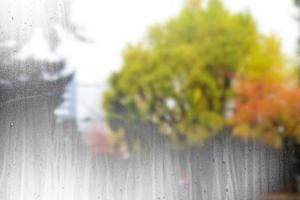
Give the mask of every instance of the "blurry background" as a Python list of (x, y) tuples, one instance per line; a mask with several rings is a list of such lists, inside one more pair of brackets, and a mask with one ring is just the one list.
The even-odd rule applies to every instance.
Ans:
[[(153, 24), (162, 23), (174, 16), (179, 12), (185, 3), (184, 0), (149, 1), (131, 0), (121, 2), (112, 0), (104, 2), (91, 0), (85, 1), (78, 0), (60, 1), (51, 1), (25, 0), (23, 1), (5, 1), (1, 2), (2, 30), (2, 35), (5, 34), (3, 38), (10, 37), (11, 41), (5, 40), (6, 44), (14, 41), (12, 40), (22, 40), (24, 44), (25, 38), (28, 43), (24, 49), (23, 57), (30, 56), (34, 56), (38, 58), (52, 58), (45, 40), (51, 36), (53, 29), (57, 30), (57, 36), (60, 41), (56, 50), (56, 56), (66, 59), (69, 70), (77, 72), (73, 87), (76, 88), (75, 96), (79, 96), (71, 103), (77, 105), (76, 115), (83, 125), (85, 119), (99, 117), (100, 115), (98, 108), (100, 99), (99, 93), (108, 86), (106, 82), (110, 74), (121, 67), (122, 59), (122, 52), (129, 43), (133, 43), (140, 40), (145, 36), (147, 28)], [(245, 11), (250, 12), (255, 19), (260, 30), (264, 33), (272, 33), (279, 37), (282, 43), (283, 50), (291, 57), (295, 57), (297, 41), (297, 34), (298, 28), (296, 20), (296, 9), (292, 1), (283, 1), (279, 0), (272, 2), (239, 0), (241, 1), (224, 0), (224, 5), (232, 11)], [(75, 31), (87, 40), (87, 43), (77, 38), (69, 32)]]
[[(223, 7), (215, 0), (208, 1), (178, 0), (128, 0), (124, 1), (70, 0), (2, 0), (0, 4), (0, 136), (1, 140), (0, 169), (0, 199), (175, 199), (256, 199), (259, 195), (271, 192), (295, 191), (295, 183), (290, 181), (299, 167), (298, 160), (294, 171), (289, 158), (294, 144), (286, 144), (281, 134), (296, 123), (295, 131), (289, 131), (290, 136), (296, 144), (299, 138), (298, 121), (299, 98), (295, 75), (274, 76), (277, 82), (264, 84), (276, 69), (283, 67), (293, 68), (298, 65), (298, 47), (299, 27), (297, 1), (288, 0), (263, 1), (255, 0), (222, 0)], [(222, 44), (212, 51), (233, 57), (240, 54), (238, 38), (256, 42), (261, 49), (257, 49), (258, 55), (242, 58), (259, 69), (263, 68), (258, 85), (240, 85), (245, 94), (241, 94), (242, 102), (249, 100), (256, 103), (238, 107), (234, 123), (252, 125), (250, 131), (242, 125), (235, 133), (244, 140), (235, 139), (229, 135), (233, 130), (230, 124), (220, 131), (223, 118), (231, 115), (219, 108), (207, 109), (202, 106), (189, 108), (186, 117), (179, 118), (174, 126), (164, 123), (177, 119), (176, 101), (170, 97), (177, 86), (165, 89), (165, 71), (146, 70), (152, 65), (164, 68), (174, 59), (176, 63), (194, 61), (189, 48), (194, 45), (183, 37), (165, 45), (160, 45), (160, 40), (176, 37), (182, 29), (192, 35), (194, 22), (184, 19), (196, 19), (209, 31), (215, 26), (236, 27), (238, 35), (225, 35), (234, 50), (223, 48)], [(225, 77), (234, 82), (236, 70), (220, 72), (216, 66), (216, 74), (208, 70), (194, 73), (205, 80), (203, 94), (213, 99), (215, 94), (226, 111), (232, 104), (226, 94), (219, 99), (227, 88), (212, 90), (212, 80)], [(180, 98), (187, 104), (201, 98), (202, 93), (197, 90), (198, 83), (192, 74), (182, 78), (194, 82), (186, 88), (196, 93), (191, 95), (182, 89)], [(270, 100), (269, 95), (293, 107), (277, 111), (278, 105)], [(154, 100), (154, 115), (151, 110), (152, 100), (151, 95), (166, 98), (165, 106), (158, 100)], [(198, 14), (185, 15), (190, 5), (196, 5), (201, 2), (201, 6), (195, 8)], [(147, 83), (163, 83), (156, 93), (149, 89)], [(259, 30), (252, 30), (252, 21), (235, 14), (240, 12), (253, 16), (253, 26)], [(263, 134), (255, 129), (255, 125), (266, 121)], [(247, 139), (248, 135), (260, 138), (271, 145)], [(204, 109), (215, 112), (219, 115), (200, 115)], [(162, 25), (160, 29), (151, 36), (153, 25)], [(139, 86), (144, 87), (146, 94), (136, 97), (135, 93), (141, 92)], [(201, 12), (208, 14), (207, 22), (201, 20)], [(208, 36), (208, 44), (215, 44), (214, 37)], [(180, 75), (182, 71), (174, 69), (170, 75)], [(288, 116), (279, 122), (272, 116)], [(168, 133), (175, 142), (175, 147), (170, 144)], [(159, 64), (152, 55), (162, 56)], [(207, 135), (217, 136), (205, 143)], [(207, 72), (210, 79), (200, 76), (202, 72)], [(287, 91), (285, 86), (291, 82), (292, 89)], [(179, 48), (168, 48), (177, 42)], [(186, 146), (178, 145), (178, 137)], [(207, 63), (208, 67), (215, 69), (212, 63)], [(202, 131), (202, 123), (209, 127)], [(261, 110), (252, 114), (251, 110)], [(255, 39), (246, 36), (253, 34)], [(217, 32), (216, 38), (223, 34)], [(140, 72), (136, 69), (147, 69)], [(192, 41), (198, 41), (196, 36)], [(268, 120), (275, 123), (270, 125)]]

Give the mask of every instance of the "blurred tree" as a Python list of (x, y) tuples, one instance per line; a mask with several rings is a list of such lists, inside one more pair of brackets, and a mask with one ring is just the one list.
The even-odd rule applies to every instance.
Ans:
[(259, 81), (264, 80), (275, 81), (279, 81), (294, 74), (293, 68), (288, 68), (286, 60), (282, 53), (280, 45), (278, 41), (274, 36), (268, 37), (264, 37), (262, 36), (259, 41), (258, 45), (254, 46), (250, 53), (248, 58), (244, 60), (242, 67), (240, 67), (237, 74), (240, 79), (245, 79), (249, 81)]
[[(246, 71), (239, 76), (239, 80), (236, 88), (235, 111), (230, 123), (233, 127), (233, 134), (245, 138), (251, 138), (261, 140), (275, 147), (283, 147), (283, 140), (289, 140), (295, 143), (300, 143), (299, 112), (300, 114), (300, 90), (293, 68), (287, 68), (285, 65), (285, 58), (281, 55), (279, 43), (273, 38), (264, 40), (265, 45), (262, 45), (254, 51), (243, 69), (241, 69)], [(295, 0), (295, 4), (300, 10), (300, 0)]]
[[(278, 70), (283, 66), (283, 60), (277, 40), (273, 37), (266, 37), (258, 33), (256, 26), (251, 16), (247, 13), (232, 14), (223, 6), (219, 0), (211, 0), (206, 9), (202, 9), (198, 1), (191, 0), (178, 16), (172, 19), (164, 25), (158, 25), (151, 28), (145, 41), (136, 45), (129, 46), (124, 53), (124, 64), (122, 70), (111, 76), (110, 83), (111, 88), (105, 93), (103, 106), (110, 125), (117, 129), (124, 126), (124, 122), (130, 124), (146, 122), (158, 127), (161, 133), (169, 137), (176, 144), (197, 146), (202, 145), (206, 139), (222, 131), (225, 127), (225, 119), (224, 115), (227, 111), (227, 106), (231, 97), (233, 81), (237, 74), (245, 79), (253, 79), (264, 76), (274, 77), (279, 76)], [(266, 71), (271, 72), (265, 76)], [(275, 69), (266, 68), (271, 66)]]
[(262, 80), (264, 81), (248, 82), (239, 82), (235, 109), (235, 113), (230, 122), (230, 123), (234, 125), (233, 134), (243, 138), (250, 138), (260, 140), (278, 148), (283, 146), (283, 139), (288, 138), (300, 144), (300, 125), (299, 127), (300, 120), (299, 116), (300, 110), (300, 89), (295, 82), (289, 80), (283, 81), (278, 81)]
[(201, 8), (202, 3), (201, 2), (203, 1), (199, 0), (187, 0), (186, 5), (187, 9), (198, 10), (200, 8)]
[(84, 135), (85, 141), (90, 149), (91, 149), (93, 153), (101, 155), (104, 155), (118, 157), (120, 158), (126, 156), (126, 144), (124, 141), (124, 133), (122, 132), (115, 132), (114, 134), (102, 124), (100, 122), (99, 124), (95, 124), (88, 129)]

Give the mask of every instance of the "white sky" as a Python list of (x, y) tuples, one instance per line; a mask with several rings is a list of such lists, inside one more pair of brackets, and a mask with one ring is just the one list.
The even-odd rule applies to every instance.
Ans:
[[(107, 1), (101, 0), (77, 0), (73, 5), (72, 15), (73, 21), (84, 29), (85, 33), (94, 42), (85, 44), (77, 43), (70, 37), (61, 49), (69, 61), (69, 65), (77, 70), (79, 82), (87, 84), (104, 84), (111, 72), (120, 68), (122, 61), (121, 56), (122, 52), (128, 43), (134, 43), (140, 40), (145, 34), (149, 26), (158, 23), (162, 23), (178, 13), (184, 4), (184, 0), (111, 0)], [(294, 55), (297, 35), (297, 25), (295, 21), (295, 11), (292, 0), (223, 0), (226, 6), (233, 11), (247, 10), (251, 12), (258, 24), (261, 31), (265, 33), (275, 33), (282, 41), (284, 51), (290, 55)]]

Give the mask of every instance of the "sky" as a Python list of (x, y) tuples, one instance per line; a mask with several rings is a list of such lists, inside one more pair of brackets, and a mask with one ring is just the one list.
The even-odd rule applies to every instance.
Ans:
[[(68, 60), (69, 66), (77, 70), (78, 74), (77, 78), (80, 83), (85, 84), (105, 84), (111, 72), (120, 69), (122, 62), (122, 52), (129, 43), (135, 43), (141, 40), (150, 26), (159, 23), (163, 23), (178, 13), (184, 4), (184, 0), (111, 0), (107, 1), (101, 0), (75, 0), (71, 11), (72, 20), (92, 42), (86, 43), (79, 43), (74, 41), (72, 37), (67, 37), (66, 41), (60, 49)], [(295, 52), (298, 29), (295, 21), (296, 13), (292, 0), (223, 0), (225, 6), (234, 12), (243, 11), (247, 11), (251, 13), (258, 24), (259, 28), (263, 33), (270, 34), (275, 34), (281, 41), (284, 52), (289, 56), (294, 56)]]

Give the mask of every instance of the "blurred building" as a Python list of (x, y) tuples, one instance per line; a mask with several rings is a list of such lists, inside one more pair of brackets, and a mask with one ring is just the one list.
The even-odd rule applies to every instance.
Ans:
[(65, 67), (64, 61), (59, 60), (55, 61), (39, 60), (33, 58), (29, 58), (25, 60), (14, 58), (12, 57), (11, 48), (9, 47), (2, 47), (0, 57), (1, 58), (0, 65), (0, 106), (5, 106), (11, 103), (28, 99), (31, 99), (39, 97), (45, 97), (49, 98), (49, 108), (54, 109), (63, 102), (63, 94), (65, 90), (66, 85), (72, 80), (72, 74), (63, 74), (62, 72)]
[(101, 113), (101, 95), (105, 90), (107, 87), (104, 83), (103, 85), (97, 84), (83, 84), (78, 83), (77, 86), (77, 120), (79, 131), (83, 132), (88, 129), (94, 124), (98, 124), (99, 122), (103, 122), (103, 113)]
[(76, 80), (76, 76), (74, 75), (72, 79), (70, 81), (66, 86), (63, 96), (62, 96), (64, 101), (62, 103), (55, 111), (55, 113), (59, 122), (68, 121), (76, 121), (77, 119), (77, 89), (78, 85)]

